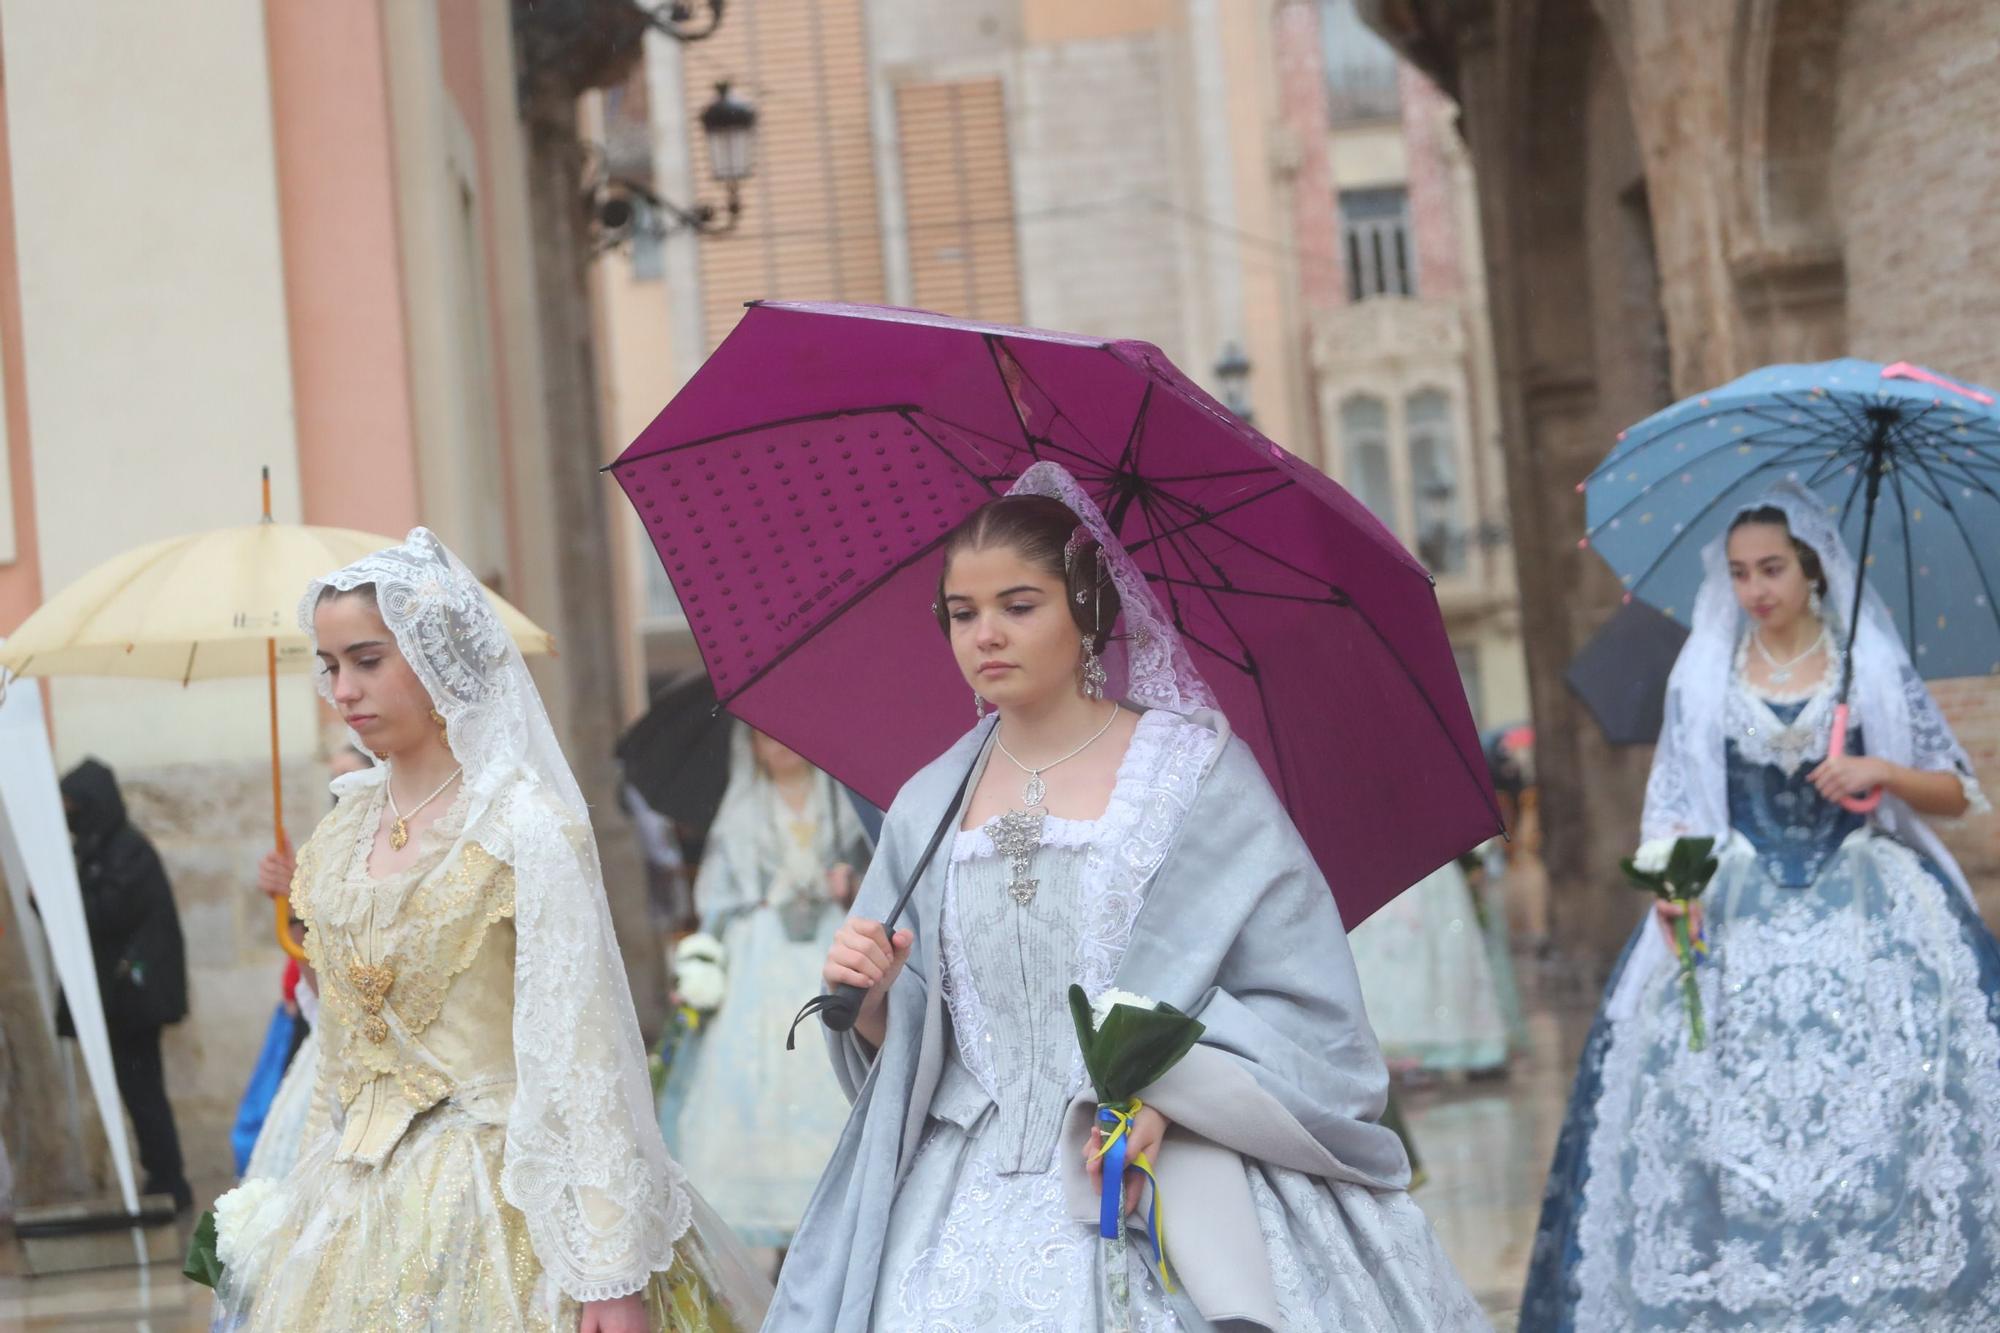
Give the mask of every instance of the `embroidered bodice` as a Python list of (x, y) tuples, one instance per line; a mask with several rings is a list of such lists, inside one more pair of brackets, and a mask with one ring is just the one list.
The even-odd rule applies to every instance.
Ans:
[[(1064, 1109), (1083, 1077), (1066, 993), (1073, 982), (1094, 996), (1111, 986), (1151, 877), (1165, 853), (1172, 827), (1161, 816), (1167, 807), (1186, 800), (1214, 744), (1213, 733), (1170, 712), (1154, 711), (1142, 715), (1122, 761), (1107, 808), (1098, 820), (1043, 819), (1035, 846), (1021, 848), (1001, 819), (958, 834), (953, 847), (942, 921), (943, 988), (950, 1015), (951, 1054), (931, 1114), (997, 1138), (1007, 1171), (1044, 1172), (1052, 1166)], [(1012, 889), (1025, 881), (1035, 884), (1023, 903)]]
[(977, 1023), (954, 1032), (953, 1053), (932, 1113), (970, 1128), (985, 1103), (994, 1107), (994, 1122), (986, 1131), (1001, 1143), (1004, 1172), (1045, 1172), (1052, 1161), (1077, 1048), (1066, 992), (1076, 977), (1075, 959), (1081, 917), (1079, 888), (1084, 857), (1083, 845), (1052, 846), (1046, 840), (1030, 857), (1030, 873), (1038, 883), (1032, 899), (1020, 904), (1009, 891), (1010, 860), (994, 850), (960, 860), (954, 865), (952, 908), (945, 924), (947, 985), (957, 1002), (953, 1013), (972, 1013), (967, 994), (977, 995)]
[[(1731, 826), (1751, 843), (1768, 873), (1778, 884), (1796, 888), (1810, 885), (1847, 836), (1866, 823), (1866, 818), (1822, 797), (1806, 778), (1829, 751), (1833, 716), (1831, 689), (1822, 687), (1799, 699), (1772, 698), (1755, 690), (1738, 677), (1728, 711), (1729, 731), (1725, 746), (1728, 807)], [(1847, 753), (1864, 754), (1861, 728), (1850, 724)]]
[(503, 1123), (513, 1088), (512, 1020), (514, 995), (514, 871), (473, 841), (456, 846), (463, 811), (456, 807), (422, 834), (422, 852), (411, 867), (377, 879), (366, 866), (387, 791), (381, 784), (342, 801), (301, 850), (293, 890), (294, 908), (307, 924), (306, 951), (319, 979), (321, 1001), (319, 1095), (336, 1109), (341, 1137), (336, 1160), (378, 1165), (420, 1113), (449, 1098)]

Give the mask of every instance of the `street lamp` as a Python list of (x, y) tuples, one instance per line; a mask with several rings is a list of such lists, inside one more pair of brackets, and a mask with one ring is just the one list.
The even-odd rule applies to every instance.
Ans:
[(1247, 423), (1253, 417), (1247, 394), (1247, 384), (1252, 367), (1243, 348), (1236, 340), (1232, 339), (1225, 342), (1213, 370), (1219, 383), (1223, 404), (1240, 419)]
[[(599, 253), (612, 249), (639, 233), (660, 239), (680, 229), (704, 235), (723, 235), (734, 229), (741, 216), (740, 185), (754, 173), (757, 109), (732, 93), (727, 80), (716, 83), (716, 95), (699, 116), (707, 146), (712, 176), (725, 187), (725, 203), (720, 207), (705, 202), (686, 207), (667, 201), (641, 182), (604, 171), (600, 152), (585, 185), (583, 198), (593, 232), (593, 250)], [(714, 0), (718, 14), (722, 0)]]
[(722, 21), (726, 0), (703, 0), (699, 3), (691, 3), (687, 0), (675, 0), (671, 3), (649, 6), (635, 3), (633, 7), (639, 11), (653, 28), (684, 43), (702, 40), (713, 35)]

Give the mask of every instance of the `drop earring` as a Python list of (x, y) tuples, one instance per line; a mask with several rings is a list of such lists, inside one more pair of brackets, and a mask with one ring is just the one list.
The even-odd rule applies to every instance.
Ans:
[(430, 712), (430, 718), (441, 734), (448, 734), (448, 723), (444, 715), (434, 707)]
[(1107, 675), (1103, 662), (1094, 645), (1094, 635), (1084, 639), (1080, 679), (1081, 694), (1094, 701), (1100, 701), (1104, 698)]
[(987, 700), (975, 689), (974, 693), (975, 705), (975, 722), (983, 721), (987, 714), (988, 708)]

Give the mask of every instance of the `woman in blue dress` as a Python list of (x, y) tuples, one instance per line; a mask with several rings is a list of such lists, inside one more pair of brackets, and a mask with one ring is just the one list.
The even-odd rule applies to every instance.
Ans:
[[(1987, 810), (1968, 762), (1871, 590), (1862, 600), (1845, 756), (1828, 758), (1855, 569), (1822, 502), (1789, 483), (1742, 512), (1709, 548), (1691, 636), (1674, 668), (1642, 821), (1643, 838), (1716, 835), (1720, 866), (1698, 905), (1711, 952), (1697, 971), (1710, 1041), (1694, 1052), (1662, 922), (1642, 922), (1620, 961), (1587, 1044), (1549, 1180), (1520, 1325), (1545, 1330), (1887, 1330), (2000, 1327), (2000, 951), (1975, 912), (1963, 874), (1923, 818)], [(1871, 817), (1849, 810), (1839, 798), (1880, 786), (1885, 796)]]

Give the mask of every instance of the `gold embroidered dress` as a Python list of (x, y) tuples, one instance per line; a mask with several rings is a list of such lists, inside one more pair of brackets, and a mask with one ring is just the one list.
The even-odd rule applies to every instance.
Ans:
[[(306, 945), (322, 994), (319, 1082), (299, 1162), (234, 1241), (220, 1297), (231, 1322), (253, 1329), (575, 1329), (581, 1308), (543, 1271), (523, 1216), (502, 1193), (507, 1122), (514, 1087), (515, 871), (476, 841), (461, 839), (465, 797), (420, 837), (421, 855), (409, 868), (377, 879), (367, 869), (387, 790), (379, 781), (345, 797), (300, 852), (293, 903), (308, 926)], [(718, 1224), (710, 1224), (717, 1250), (702, 1237), (704, 1208), (697, 1202), (695, 1222), (676, 1244), (677, 1263), (645, 1290), (653, 1328), (727, 1331), (755, 1323), (758, 1280), (742, 1269)]]

